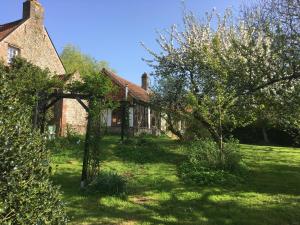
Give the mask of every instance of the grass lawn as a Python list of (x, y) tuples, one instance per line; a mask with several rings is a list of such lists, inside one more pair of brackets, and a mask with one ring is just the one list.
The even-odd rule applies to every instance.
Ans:
[(82, 153), (82, 143), (70, 145), (62, 150), (56, 151), (53, 155), (54, 174), (53, 178), (55, 183), (61, 186), (63, 193), (63, 198), (67, 205), (68, 215), (70, 219), (70, 224), (120, 224), (124, 225), (145, 224), (151, 224), (190, 225), (212, 224), (219, 225), (227, 224), (244, 225), (300, 225), (300, 149), (258, 146), (242, 145), (245, 162), (250, 169), (249, 177), (245, 183), (229, 187), (215, 186), (201, 187), (186, 185), (181, 181), (177, 174), (177, 167), (184, 158), (184, 153), (179, 150), (177, 142), (164, 138), (155, 139), (145, 146), (134, 145), (122, 146), (118, 143), (119, 137), (108, 137), (103, 140), (102, 170), (114, 170), (128, 178), (128, 198), (123, 198), (104, 196), (84, 196), (79, 189), (80, 181)]

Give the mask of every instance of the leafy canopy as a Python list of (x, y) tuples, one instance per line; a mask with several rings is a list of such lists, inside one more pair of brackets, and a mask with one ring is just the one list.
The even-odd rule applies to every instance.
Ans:
[(80, 49), (72, 45), (66, 45), (61, 55), (61, 59), (66, 69), (67, 73), (73, 73), (77, 71), (82, 75), (87, 75), (95, 73), (100, 71), (104, 68), (109, 69), (109, 63), (105, 61), (98, 61), (92, 57), (86, 54), (82, 53)]
[[(191, 124), (201, 123), (208, 130), (214, 140), (219, 143), (220, 149), (222, 149), (223, 131), (225, 125), (232, 127), (246, 125), (259, 117), (259, 111), (271, 101), (283, 105), (285, 101), (292, 101), (297, 107), (289, 108), (288, 114), (295, 115), (299, 110), (299, 103), (296, 96), (299, 95), (299, 82), (300, 78), (299, 65), (299, 35), (295, 33), (285, 32), (285, 24), (280, 23), (281, 20), (260, 20), (259, 12), (252, 9), (249, 15), (235, 22), (230, 11), (226, 11), (225, 15), (221, 16), (215, 12), (208, 14), (205, 20), (199, 20), (191, 13), (187, 13), (184, 17), (184, 29), (180, 30), (175, 26), (167, 32), (160, 35), (158, 42), (162, 50), (158, 53), (147, 49), (153, 58), (147, 61), (153, 69), (153, 75), (156, 80), (153, 102), (173, 120), (195, 121)], [(279, 106), (271, 109), (283, 110)], [(290, 17), (294, 19), (299, 21), (299, 17)], [(216, 27), (213, 21), (217, 21)], [(298, 4), (293, 6), (299, 8)]]

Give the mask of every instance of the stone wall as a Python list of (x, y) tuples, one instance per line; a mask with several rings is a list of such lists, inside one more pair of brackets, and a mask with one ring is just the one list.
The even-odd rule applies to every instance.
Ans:
[[(21, 25), (0, 43), (0, 59), (4, 61), (7, 65), (8, 49), (9, 46), (17, 47), (20, 51), (20, 56), (43, 69), (49, 69), (53, 75), (64, 75), (66, 72), (60, 59), (45, 28), (42, 23), (34, 18), (29, 18)], [(84, 134), (86, 129), (86, 119), (87, 115), (86, 112), (80, 104), (76, 100), (70, 99), (65, 99), (56, 105), (56, 122), (57, 130), (60, 135), (65, 135), (69, 129), (81, 134)], [(78, 74), (76, 74), (75, 79), (78, 79)]]
[[(62, 135), (66, 135), (68, 131), (74, 132), (80, 134), (85, 134), (86, 130), (87, 122), (87, 117), (88, 115), (86, 111), (76, 99), (63, 99), (61, 105), (62, 103), (62, 112), (61, 117), (62, 117), (60, 125), (60, 132), (58, 132)], [(81, 76), (79, 72), (75, 72), (72, 76), (72, 77), (68, 82), (78, 81), (82, 81)], [(87, 106), (87, 101), (82, 100)]]
[(10, 45), (16, 47), (20, 49), (20, 56), (26, 59), (32, 63), (44, 69), (48, 68), (52, 73), (60, 75), (65, 74), (65, 70), (46, 30), (42, 24), (37, 20), (33, 18), (29, 18), (14, 31), (8, 36), (0, 42), (0, 58), (7, 64), (7, 60), (8, 46)]
[(71, 99), (64, 99), (63, 102), (63, 121), (61, 130), (62, 134), (63, 135), (64, 135), (69, 131), (75, 132), (81, 134), (85, 134), (86, 130), (87, 120), (87, 114), (85, 110), (80, 104), (77, 100)]
[[(53, 75), (64, 75), (66, 72), (60, 59), (46, 30), (41, 21), (34, 18), (29, 18), (21, 25), (0, 43), (0, 58), (7, 64), (8, 47), (10, 46), (17, 47), (20, 51), (20, 56), (32, 63), (44, 69), (49, 69)], [(57, 130), (60, 135), (65, 135), (68, 130), (83, 134), (85, 133), (86, 127), (86, 121), (87, 115), (85, 110), (76, 100), (70, 99), (65, 99), (56, 105), (56, 122)], [(76, 74), (75, 79), (78, 79), (78, 74)]]

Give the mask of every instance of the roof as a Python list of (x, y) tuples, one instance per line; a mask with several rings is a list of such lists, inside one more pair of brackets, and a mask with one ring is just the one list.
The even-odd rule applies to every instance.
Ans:
[(26, 20), (20, 19), (22, 20), (19, 20), (9, 23), (1, 25), (0, 26), (0, 41), (1, 41), (5, 38), (16, 29)]
[(122, 88), (126, 89), (125, 88), (127, 84), (128, 86), (129, 95), (131, 95), (134, 99), (147, 103), (150, 101), (150, 97), (148, 92), (141, 87), (125, 79), (106, 69), (103, 69), (102, 72), (106, 75), (115, 83)]

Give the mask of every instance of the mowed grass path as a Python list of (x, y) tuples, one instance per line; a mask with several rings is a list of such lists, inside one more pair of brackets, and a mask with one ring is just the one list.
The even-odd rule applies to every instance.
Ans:
[(63, 198), (67, 205), (68, 215), (70, 219), (70, 223), (75, 225), (82, 224), (120, 224), (124, 225), (145, 224), (199, 225), (203, 224), (220, 225), (227, 224), (244, 225), (300, 225), (300, 149), (288, 148), (254, 146), (242, 145), (242, 150), (245, 157), (245, 161), (250, 171), (246, 183), (228, 187), (218, 186), (201, 187), (187, 185), (182, 182), (178, 176), (177, 167), (185, 157), (184, 152), (181, 151), (177, 142), (165, 138), (151, 139), (144, 145), (131, 145), (123, 146), (119, 144), (119, 137), (108, 137), (103, 140), (102, 170), (111, 170), (116, 171), (128, 179), (128, 197), (124, 198), (104, 196), (85, 196), (79, 189), (81, 169), (82, 144), (66, 147), (53, 155), (54, 175), (54, 182), (60, 186), (63, 193)]

